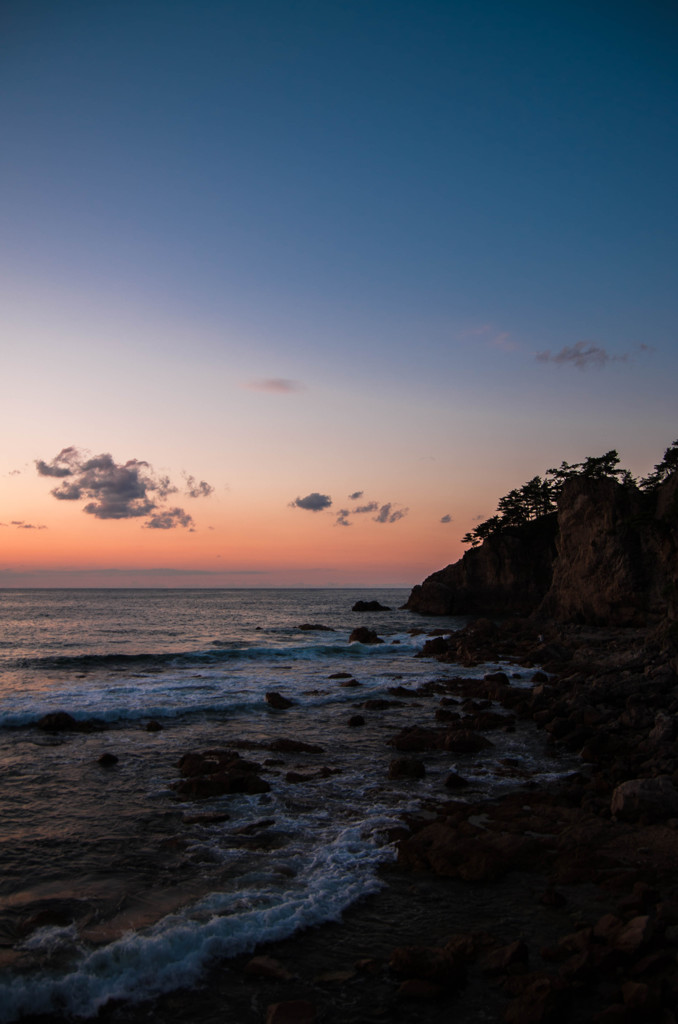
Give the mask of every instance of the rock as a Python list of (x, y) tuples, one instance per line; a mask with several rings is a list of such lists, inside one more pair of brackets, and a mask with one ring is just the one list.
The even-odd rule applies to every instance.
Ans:
[(485, 957), (482, 965), (484, 973), (489, 975), (505, 973), (517, 965), (527, 966), (529, 958), (529, 951), (527, 946), (521, 938), (511, 943), (488, 952)]
[(260, 977), (277, 980), (292, 980), (293, 974), (289, 971), (277, 960), (269, 956), (261, 955), (252, 958), (244, 967), (244, 974), (251, 976)]
[(552, 978), (542, 976), (530, 981), (522, 990), (519, 996), (511, 1001), (504, 1014), (503, 1019), (506, 1024), (546, 1024), (563, 1019), (565, 1005), (568, 1001), (568, 993)]
[(413, 779), (420, 779), (425, 777), (426, 772), (425, 765), (420, 760), (413, 758), (399, 758), (390, 762), (388, 775), (390, 779), (406, 778)]
[(106, 723), (95, 719), (77, 720), (67, 712), (61, 711), (45, 714), (37, 723), (37, 728), (46, 732), (82, 732), (86, 733), (106, 730)]
[(270, 784), (259, 776), (260, 765), (243, 760), (237, 752), (226, 750), (210, 750), (202, 753), (192, 752), (185, 755), (179, 760), (179, 768), (183, 778), (171, 786), (181, 799), (203, 799), (219, 795), (238, 793), (255, 794), (269, 792)]
[(665, 775), (654, 778), (642, 778), (629, 780), (616, 787), (612, 795), (610, 809), (613, 816), (620, 820), (635, 820), (642, 816), (655, 821), (659, 821), (678, 816), (678, 793), (671, 779)]
[(381, 605), (379, 601), (375, 600), (369, 601), (358, 600), (352, 607), (352, 611), (359, 612), (391, 611), (389, 607)]
[(163, 726), (156, 720), (150, 720), (146, 725), (146, 731), (151, 732), (157, 732), (162, 730)]
[(448, 988), (461, 986), (467, 977), (463, 959), (446, 948), (431, 946), (405, 946), (395, 948), (390, 955), (389, 967), (395, 974), (412, 979), (436, 983)]
[(295, 703), (294, 701), (284, 697), (277, 692), (267, 692), (265, 695), (265, 699), (268, 705), (277, 710), (282, 710), (290, 708)]
[(639, 915), (630, 921), (611, 938), (611, 945), (618, 951), (629, 954), (634, 954), (650, 941), (654, 930), (652, 920), (649, 915)]
[(455, 772), (450, 772), (446, 778), (444, 784), (446, 788), (453, 789), (461, 789), (469, 786), (469, 781)]
[(349, 643), (358, 642), (364, 644), (380, 644), (384, 642), (377, 634), (374, 630), (371, 630), (366, 627), (358, 627), (352, 631), (349, 638)]
[[(519, 526), (508, 527), (490, 536), (479, 546), (467, 551), (459, 561), (434, 573), (413, 589), (404, 607), (425, 614), (537, 615), (543, 619), (599, 625), (627, 626), (657, 623), (663, 618), (678, 619), (678, 600), (674, 582), (678, 576), (678, 518), (677, 514), (678, 472), (674, 472), (650, 492), (609, 477), (577, 476), (564, 482), (556, 511)], [(678, 668), (678, 647), (672, 642), (672, 666)], [(546, 666), (546, 657), (535, 660)]]
[(397, 988), (396, 997), (400, 1000), (433, 1000), (441, 997), (444, 991), (442, 986), (433, 982), (422, 979), (407, 979)]
[(118, 763), (118, 757), (112, 753), (106, 752), (101, 755), (98, 759), (98, 764), (104, 767), (111, 767)]
[(355, 714), (349, 717), (348, 724), (351, 727), (359, 727), (365, 725), (365, 719), (363, 715)]
[(328, 631), (326, 632), (334, 631), (332, 627), (320, 624), (305, 623), (299, 625), (298, 628), (303, 631)]
[(342, 671), (341, 672), (337, 672), (330, 675), (326, 678), (333, 680), (338, 679), (349, 679), (352, 677), (352, 673)]
[(268, 749), (280, 753), (324, 753), (324, 749), (322, 746), (286, 737), (279, 737), (268, 744)]
[(267, 1008), (265, 1024), (315, 1024), (317, 1013), (314, 1004), (305, 1000), (293, 1000), (271, 1004)]

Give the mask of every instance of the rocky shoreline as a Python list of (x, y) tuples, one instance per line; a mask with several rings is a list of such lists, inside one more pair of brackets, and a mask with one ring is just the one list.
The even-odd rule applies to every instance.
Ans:
[(569, 777), (546, 787), (521, 779), (500, 799), (465, 802), (462, 778), (450, 776), (446, 794), (403, 822), (396, 864), (383, 868), (384, 890), (350, 909), (339, 923), (321, 926), (217, 966), (197, 991), (171, 993), (150, 1006), (109, 1005), (100, 1015), (109, 1022), (236, 1021), (240, 1024), (321, 1022), (436, 1021), (576, 1022), (675, 1022), (678, 999), (678, 756), (676, 745), (678, 682), (671, 629), (615, 628), (478, 620), (460, 632), (429, 638), (422, 656), (470, 665), (499, 660), (521, 666), (521, 686), (499, 672), (480, 679), (443, 679), (428, 685), (432, 725), (405, 729), (392, 738), (397, 760), (425, 761), (426, 749), (455, 749), (455, 743), (477, 741), (477, 758), (496, 723), (493, 706), (536, 724), (555, 751), (568, 751), (576, 763)]

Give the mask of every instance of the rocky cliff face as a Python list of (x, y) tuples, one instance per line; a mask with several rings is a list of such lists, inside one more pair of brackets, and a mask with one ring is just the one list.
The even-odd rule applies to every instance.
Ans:
[(491, 537), (478, 548), (472, 549), (458, 562), (430, 576), (410, 594), (406, 607), (426, 614), (533, 615), (560, 621), (605, 625), (640, 625), (667, 617), (678, 621), (678, 474), (674, 474), (651, 494), (610, 479), (573, 478), (564, 487), (556, 514)]
[(431, 575), (420, 586), (415, 586), (405, 607), (425, 614), (440, 615), (476, 614), (480, 615), (529, 614), (540, 604), (550, 587), (556, 554), (557, 518), (554, 514), (517, 528), (512, 528), (489, 538), (479, 547), (466, 552), (462, 559)]

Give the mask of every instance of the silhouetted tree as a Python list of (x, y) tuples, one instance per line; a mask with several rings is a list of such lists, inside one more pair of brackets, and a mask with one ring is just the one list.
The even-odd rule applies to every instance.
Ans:
[[(570, 464), (563, 461), (559, 467), (546, 470), (545, 477), (536, 476), (518, 488), (514, 488), (499, 500), (496, 514), (477, 526), (462, 538), (462, 542), (477, 546), (487, 538), (508, 528), (522, 525), (556, 511), (558, 498), (566, 481), (576, 477), (595, 479), (611, 478), (629, 486), (636, 483), (628, 470), (619, 467), (619, 454), (613, 449), (598, 457), (587, 457), (582, 463)], [(665, 453), (664, 462), (655, 468), (655, 475), (646, 479), (653, 480), (659, 473), (657, 483), (678, 466), (678, 441)]]
[(662, 461), (654, 467), (654, 471), (645, 478), (641, 479), (640, 484), (641, 488), (650, 490), (655, 488), (665, 479), (674, 472), (678, 470), (678, 438), (665, 451)]

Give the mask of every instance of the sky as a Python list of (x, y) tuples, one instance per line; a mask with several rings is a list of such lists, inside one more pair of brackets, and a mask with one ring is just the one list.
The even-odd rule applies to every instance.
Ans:
[(678, 207), (678, 8), (665, 2), (428, 0), (3, 0), (0, 7), (0, 337), (2, 377), (0, 476), (0, 586), (411, 586), (463, 554), (462, 535), (494, 512), (500, 496), (550, 467), (616, 449), (632, 474), (647, 474), (678, 435), (677, 211)]

